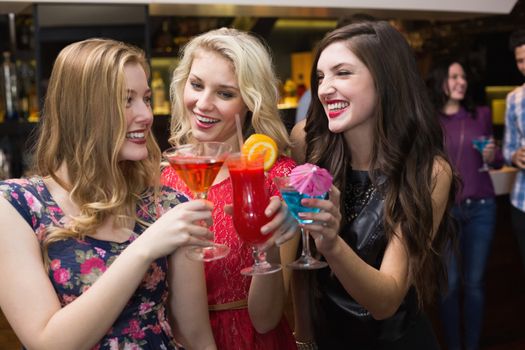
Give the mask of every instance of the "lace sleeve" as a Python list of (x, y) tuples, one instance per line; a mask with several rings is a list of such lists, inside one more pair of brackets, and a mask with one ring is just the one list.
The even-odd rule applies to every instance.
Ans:
[(280, 156), (277, 160), (273, 167), (272, 167), (268, 173), (267, 179), (267, 183), (270, 193), (269, 191), (270, 196), (278, 195), (281, 196), (276, 186), (273, 181), (274, 177), (288, 176), (293, 168), (297, 165), (294, 160), (286, 156)]

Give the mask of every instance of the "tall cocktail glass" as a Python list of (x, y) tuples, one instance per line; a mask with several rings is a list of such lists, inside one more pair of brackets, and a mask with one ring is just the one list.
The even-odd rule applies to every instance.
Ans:
[[(163, 152), (164, 157), (191, 191), (196, 199), (207, 199), (207, 192), (213, 183), (225, 160), (231, 150), (231, 146), (222, 142), (202, 142), (194, 144), (189, 144), (170, 148)], [(214, 245), (207, 247), (194, 247), (190, 248), (186, 251), (187, 256), (195, 260), (210, 261), (218, 259), (227, 255), (230, 249), (226, 245), (214, 243)]]
[(269, 222), (270, 219), (264, 214), (265, 210), (269, 203), (269, 196), (265, 186), (264, 163), (264, 153), (259, 153), (248, 158), (239, 153), (229, 155), (226, 161), (229, 170), (233, 193), (233, 223), (236, 231), (240, 239), (252, 246), (252, 255), (254, 259), (254, 264), (250, 267), (245, 268), (241, 270), (241, 274), (246, 275), (253, 275), (268, 274), (280, 271), (282, 269), (281, 265), (269, 263), (266, 259), (266, 252), (259, 250), (259, 246), (270, 238), (271, 235), (263, 235), (260, 230), (262, 226)]

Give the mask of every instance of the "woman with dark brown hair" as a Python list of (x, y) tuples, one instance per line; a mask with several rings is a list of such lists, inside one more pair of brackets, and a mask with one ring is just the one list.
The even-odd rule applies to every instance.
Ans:
[(352, 24), (332, 31), (321, 41), (313, 64), (311, 82), (313, 100), (309, 108), (306, 121), (296, 125), (292, 133), (294, 156), (298, 162), (314, 163), (329, 170), (335, 178), (328, 200), (303, 199), (303, 205), (321, 208), (320, 213), (302, 213), (304, 219), (312, 219), (313, 223), (304, 225), (311, 233), (317, 251), (328, 264), (328, 268), (319, 270), (313, 275), (296, 273), (294, 281), (294, 298), (302, 307), (296, 307), (296, 337), (301, 348), (309, 348), (315, 341), (321, 349), (347, 349), (353, 346), (358, 349), (437, 349), (438, 345), (430, 325), (422, 310), (422, 305), (436, 296), (439, 285), (435, 282), (445, 280), (442, 252), (452, 236), (451, 221), (447, 212), (454, 198), (455, 177), (443, 149), (443, 140), (440, 125), (426, 94), (424, 82), (419, 75), (413, 53), (403, 36), (385, 21)]
[[(494, 189), (487, 165), (499, 169), (503, 164), (503, 156), (500, 148), (496, 146), (494, 141), (491, 110), (486, 106), (475, 106), (470, 90), (466, 64), (458, 59), (448, 58), (437, 62), (428, 74), (427, 81), (430, 97), (443, 128), (445, 145), (451, 161), (462, 180), (462, 185), (456, 197), (456, 202), (451, 212), (458, 223), (458, 254), (451, 250), (447, 260), (448, 284), (447, 292), (441, 298), (440, 311), (445, 339), (449, 350), (460, 350), (464, 342), (466, 349), (479, 349), (484, 310), (484, 280), (485, 270), (491, 249), (496, 219), (496, 205)], [(481, 141), (479, 149), (472, 146)]]

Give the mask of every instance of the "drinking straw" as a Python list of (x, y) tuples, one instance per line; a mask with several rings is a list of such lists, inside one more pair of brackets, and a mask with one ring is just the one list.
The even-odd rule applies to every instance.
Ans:
[(239, 151), (241, 151), (243, 146), (244, 140), (243, 142), (242, 128), (240, 120), (239, 114), (235, 114), (235, 120), (236, 124), (237, 134), (239, 145)]

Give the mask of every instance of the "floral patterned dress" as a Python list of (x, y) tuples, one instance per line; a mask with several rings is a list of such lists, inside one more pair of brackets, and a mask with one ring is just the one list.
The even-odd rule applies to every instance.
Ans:
[[(173, 339), (165, 308), (168, 295), (167, 274), (167, 258), (163, 257), (152, 263), (143, 280), (116, 321), (107, 333), (93, 349), (98, 350), (106, 349), (110, 350), (123, 349), (127, 350), (150, 349), (160, 350), (178, 349)], [(125, 248), (144, 231), (144, 226), (136, 224), (132, 234), (126, 242), (121, 243), (99, 240), (88, 236), (84, 239), (68, 239), (52, 244), (48, 250), (50, 261), (49, 277), (54, 287), (62, 306), (67, 305), (88, 289), (104, 272)], [(49, 226), (61, 226), (64, 222), (64, 215), (61, 209), (51, 196), (41, 177), (36, 177), (0, 181), (0, 194), (6, 198), (33, 229), (41, 243), (44, 238), (46, 230)], [(151, 195), (146, 195), (138, 205), (136, 216), (146, 222), (153, 222), (158, 213), (187, 200), (185, 196), (166, 187), (161, 189), (160, 200), (156, 206)]]
[[(251, 277), (241, 275), (240, 270), (253, 264), (250, 246), (239, 239), (233, 226), (232, 218), (223, 211), (224, 205), (233, 203), (232, 198), (232, 187), (229, 177), (223, 181), (212, 186), (208, 192), (208, 200), (214, 203), (213, 216), (213, 224), (210, 229), (215, 235), (215, 241), (229, 246), (232, 250), (226, 257), (205, 264), (206, 282), (209, 305), (218, 305), (247, 300)], [(217, 311), (210, 311), (210, 319), (216, 344), (219, 350), (281, 350), (296, 349), (296, 344), (288, 324), (284, 317), (275, 329), (265, 334), (258, 334), (252, 324), (246, 307)], [(287, 157), (280, 157), (268, 173), (266, 179), (266, 184), (272, 196), (280, 193), (272, 181), (275, 176), (286, 176), (295, 165), (294, 161)], [(162, 182), (190, 196), (191, 192), (171, 167), (166, 167), (162, 173)]]

